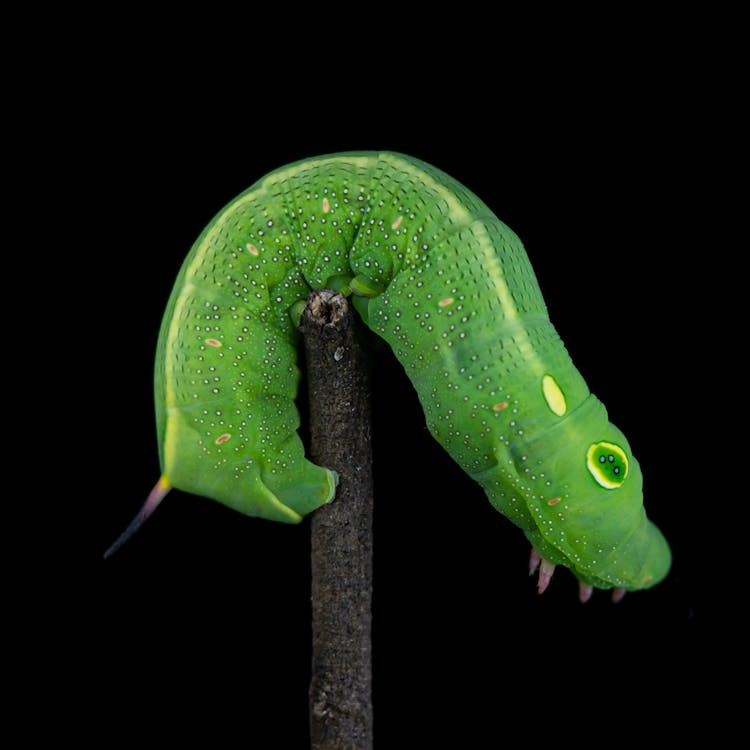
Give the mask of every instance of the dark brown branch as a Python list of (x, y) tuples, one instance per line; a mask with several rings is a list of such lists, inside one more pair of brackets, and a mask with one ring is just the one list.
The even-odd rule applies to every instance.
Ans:
[(373, 741), (371, 690), (372, 515), (373, 509), (369, 364), (356, 338), (354, 313), (345, 297), (330, 290), (316, 290), (310, 294), (301, 327), (304, 335), (310, 407), (311, 459), (339, 473), (339, 483), (334, 501), (314, 513), (311, 520), (313, 646), (310, 703), (311, 746), (313, 750), (371, 750)]

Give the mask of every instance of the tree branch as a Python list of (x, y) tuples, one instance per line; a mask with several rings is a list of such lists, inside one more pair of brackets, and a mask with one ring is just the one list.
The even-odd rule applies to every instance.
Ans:
[(313, 647), (310, 698), (311, 749), (315, 750), (371, 750), (373, 729), (371, 690), (372, 504), (371, 399), (369, 364), (356, 336), (354, 316), (348, 301), (341, 295), (326, 289), (310, 293), (300, 329), (304, 333), (310, 409), (311, 459), (339, 473), (339, 483), (334, 501), (314, 512), (311, 521)]

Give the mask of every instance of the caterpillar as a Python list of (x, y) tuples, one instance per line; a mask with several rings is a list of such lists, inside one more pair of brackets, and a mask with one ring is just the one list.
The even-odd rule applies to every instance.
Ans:
[(546, 590), (556, 564), (569, 568), (580, 581), (580, 600), (587, 601), (594, 588), (612, 589), (616, 601), (627, 591), (649, 588), (665, 578), (672, 562), (668, 543), (644, 512), (641, 470), (623, 433), (610, 423), (605, 407), (589, 390), (551, 322), (536, 278), (520, 239), (471, 191), (436, 167), (394, 151), (330, 154), (297, 162), (272, 171), (224, 207), (198, 237), (180, 270), (165, 311), (158, 340), (155, 369), (155, 403), (161, 477), (132, 523), (105, 554), (111, 554), (140, 526), (171, 488), (205, 496), (252, 516), (293, 524), (335, 497), (336, 473), (308, 461), (298, 430), (301, 421), (295, 403), (300, 376), (296, 361), (299, 317), (310, 289), (331, 287), (349, 296), (365, 324), (388, 343), (416, 389), (431, 434), (486, 494), (491, 504), (522, 530), (531, 544), (530, 573), (538, 572), (538, 591)]

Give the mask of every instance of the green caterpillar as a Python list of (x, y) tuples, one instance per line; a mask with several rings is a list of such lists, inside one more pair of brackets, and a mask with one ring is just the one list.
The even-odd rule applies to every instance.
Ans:
[(295, 363), (300, 311), (311, 288), (332, 287), (350, 296), (363, 321), (389, 344), (417, 390), (431, 433), (469, 475), (482, 486), (493, 506), (522, 529), (532, 545), (531, 572), (539, 568), (539, 591), (546, 589), (556, 563), (569, 567), (581, 581), (580, 598), (585, 602), (594, 587), (614, 590), (613, 597), (655, 585), (667, 575), (671, 560), (668, 543), (644, 513), (641, 470), (623, 434), (609, 422), (605, 408), (588, 388), (551, 323), (533, 271), (521, 241), (476, 195), (435, 167), (396, 152), (332, 154), (294, 163), (268, 174), (220, 211), (195, 242), (178, 276), (163, 319), (156, 356), (155, 400), (162, 475), (139, 514), (106, 554), (118, 549), (172, 487), (219, 501), (249, 515), (292, 524), (335, 497), (336, 474), (305, 459), (295, 400), (300, 375)]

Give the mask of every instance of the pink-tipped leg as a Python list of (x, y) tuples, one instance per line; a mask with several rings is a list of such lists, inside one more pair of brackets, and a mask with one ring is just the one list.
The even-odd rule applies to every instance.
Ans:
[(583, 581), (579, 581), (579, 600), (582, 604), (588, 602), (592, 595), (593, 591), (593, 586), (589, 584), (584, 583)]
[(612, 603), (618, 603), (622, 600), (626, 593), (626, 589), (618, 587), (615, 587), (612, 592), (611, 599)]
[(536, 549), (532, 547), (529, 562), (529, 576), (531, 576), (539, 569), (539, 574), (537, 588), (539, 594), (544, 593), (550, 582), (556, 566), (552, 563), (542, 557)]
[(547, 588), (552, 578), (556, 565), (547, 560), (542, 557), (539, 573), (537, 588), (539, 594), (543, 594)]
[(542, 558), (538, 551), (532, 547), (529, 562), (529, 576), (532, 576), (537, 570), (540, 564)]
[(109, 557), (121, 547), (141, 526), (153, 512), (162, 500), (171, 489), (166, 477), (162, 476), (157, 483), (148, 496), (144, 504), (135, 517), (125, 530), (107, 550), (104, 554), (105, 559)]

